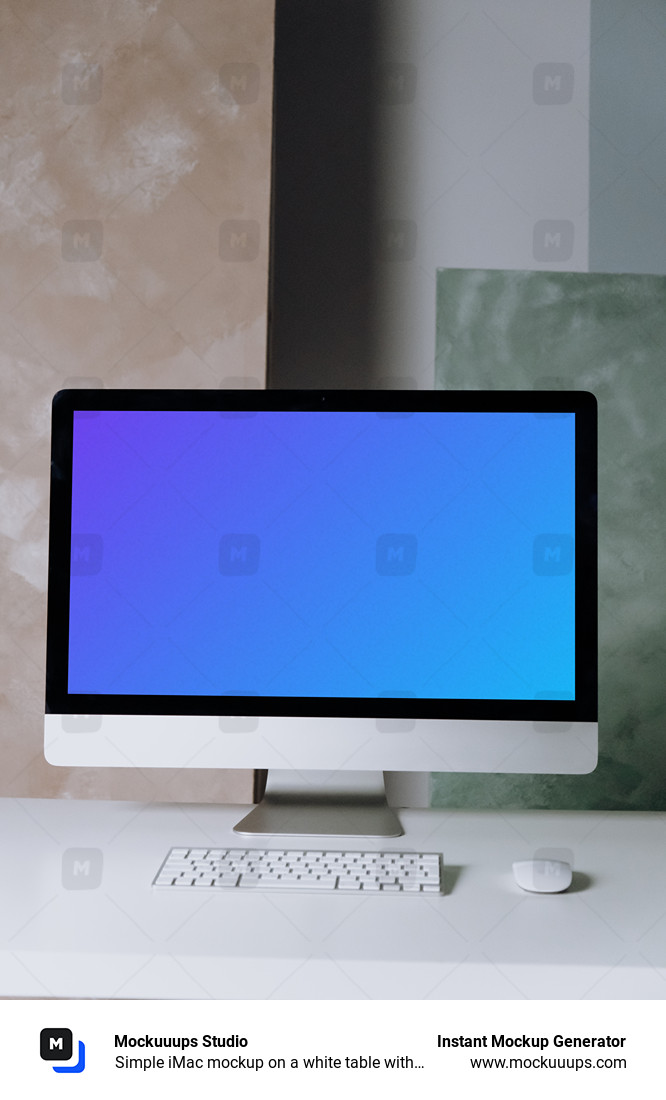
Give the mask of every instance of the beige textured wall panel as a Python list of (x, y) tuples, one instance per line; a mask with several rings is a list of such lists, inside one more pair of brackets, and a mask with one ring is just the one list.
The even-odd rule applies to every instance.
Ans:
[(182, 772), (51, 768), (42, 760), (50, 403), (53, 393), (64, 386), (173, 388), (264, 387), (265, 376), (274, 0), (33, 0), (30, 4), (7, 3), (0, 12), (0, 94), (3, 105), (2, 166), (0, 170), (0, 571), (0, 794), (172, 800), (249, 800), (252, 773), (215, 774), (195, 770)]

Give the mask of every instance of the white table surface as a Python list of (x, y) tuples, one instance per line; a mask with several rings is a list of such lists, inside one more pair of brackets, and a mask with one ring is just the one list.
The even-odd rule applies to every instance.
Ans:
[[(173, 893), (152, 889), (153, 876), (170, 846), (262, 846), (230, 832), (244, 807), (174, 806), (66, 800), (0, 799), (0, 863), (3, 883), (0, 910), (0, 996), (7, 997), (442, 999), (663, 998), (666, 994), (666, 814), (611, 812), (495, 812), (401, 811), (405, 837), (365, 846), (443, 852), (446, 868), (446, 895), (417, 897), (193, 891)], [(571, 889), (563, 895), (527, 895), (513, 882), (511, 863), (545, 849), (568, 851), (576, 869)], [(364, 844), (311, 840), (271, 846), (359, 848)], [(71, 873), (73, 859), (85, 862), (92, 854), (89, 878)]]

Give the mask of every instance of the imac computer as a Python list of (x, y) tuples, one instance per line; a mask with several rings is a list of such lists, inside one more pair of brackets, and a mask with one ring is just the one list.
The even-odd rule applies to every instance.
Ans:
[(268, 796), (240, 831), (375, 836), (400, 834), (399, 820), (386, 805), (380, 778), (386, 773), (478, 772), (583, 773), (595, 768), (597, 753), (596, 401), (585, 392), (134, 391), (60, 391), (53, 402), (45, 756), (53, 766), (269, 769)]

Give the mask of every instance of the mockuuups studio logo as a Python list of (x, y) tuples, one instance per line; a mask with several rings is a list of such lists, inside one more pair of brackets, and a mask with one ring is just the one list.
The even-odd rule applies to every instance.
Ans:
[(61, 98), (66, 105), (93, 105), (101, 100), (103, 84), (103, 71), (101, 65), (84, 62), (75, 62), (64, 65), (62, 72), (61, 89)]
[[(67, 1028), (43, 1028), (40, 1033), (40, 1055), (43, 1060), (50, 1062), (71, 1063), (73, 1055), (73, 1035), (71, 1030)], [(85, 1047), (83, 1042), (79, 1040), (77, 1047), (76, 1062), (72, 1064), (61, 1064), (51, 1066), (56, 1073), (81, 1073), (85, 1068)]]
[(412, 574), (415, 569), (417, 553), (417, 537), (412, 534), (395, 534), (387, 533), (378, 537), (376, 545), (376, 570), (379, 575), (388, 576), (400, 576)]
[(568, 220), (543, 219), (535, 223), (533, 231), (533, 253), (534, 259), (540, 262), (564, 262), (572, 258), (574, 246), (574, 224)]
[(387, 219), (378, 223), (376, 231), (376, 251), (379, 259), (390, 262), (405, 262), (415, 258), (417, 247), (417, 227), (415, 221), (400, 219)]
[(533, 102), (538, 105), (551, 106), (566, 105), (572, 101), (574, 86), (574, 67), (570, 63), (560, 62), (544, 62), (536, 65), (533, 71)]
[(252, 575), (258, 571), (260, 555), (260, 540), (256, 534), (246, 533), (248, 534), (228, 534), (223, 536), (220, 541), (219, 552), (219, 570), (222, 575), (232, 576)]
[(539, 576), (563, 576), (571, 573), (573, 567), (574, 549), (574, 540), (570, 534), (541, 534), (535, 537), (533, 545), (533, 572)]
[(239, 262), (256, 260), (259, 254), (260, 232), (260, 227), (258, 222), (254, 220), (243, 220), (233, 219), (221, 223), (219, 233), (219, 258), (224, 261)]
[(102, 562), (103, 544), (101, 535), (72, 535), (72, 577), (91, 577), (102, 569)]
[(255, 103), (259, 97), (260, 79), (260, 70), (257, 64), (246, 62), (236, 62), (223, 65), (219, 71), (220, 90), (225, 98), (229, 95), (236, 105), (243, 106)]
[(65, 890), (89, 890), (96, 889), (101, 885), (103, 866), (103, 854), (101, 850), (94, 848), (70, 848), (63, 853), (62, 862), (62, 885)]
[(62, 225), (62, 242), (61, 246), (62, 258), (69, 262), (90, 262), (99, 260), (102, 254), (103, 242), (103, 227), (101, 222), (97, 220), (70, 220)]
[(407, 63), (391, 62), (380, 65), (377, 75), (377, 95), (379, 102), (385, 105), (404, 105), (412, 103), (415, 99), (417, 83), (417, 70), (415, 64)]

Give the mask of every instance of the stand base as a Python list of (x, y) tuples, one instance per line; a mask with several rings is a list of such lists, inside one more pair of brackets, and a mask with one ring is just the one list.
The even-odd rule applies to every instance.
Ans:
[(317, 836), (363, 837), (376, 838), (402, 836), (403, 831), (398, 818), (387, 804), (382, 773), (369, 772), (327, 773), (317, 772), (295, 773), (270, 770), (265, 794), (261, 803), (234, 827), (234, 831), (244, 835)]

